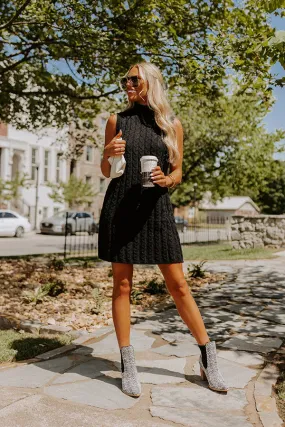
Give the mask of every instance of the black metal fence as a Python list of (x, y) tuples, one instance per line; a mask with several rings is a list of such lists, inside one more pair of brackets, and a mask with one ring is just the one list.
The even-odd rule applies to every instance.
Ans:
[[(231, 240), (231, 231), (230, 222), (224, 221), (218, 217), (216, 218), (206, 218), (202, 220), (195, 219), (191, 222), (188, 222), (183, 219), (176, 224), (180, 239), (181, 245), (196, 244), (202, 243), (207, 244), (229, 241)], [(66, 214), (64, 249), (64, 257), (71, 256), (97, 256), (98, 252), (98, 225), (90, 224), (90, 222), (87, 218), (71, 220)]]
[(78, 215), (75, 217), (70, 217), (67, 211), (65, 222), (64, 249), (64, 259), (68, 256), (97, 256), (98, 246), (98, 226), (91, 217), (86, 217)]

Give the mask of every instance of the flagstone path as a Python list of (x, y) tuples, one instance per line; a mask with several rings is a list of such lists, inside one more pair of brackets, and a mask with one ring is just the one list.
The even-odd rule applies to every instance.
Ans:
[(138, 370), (142, 386), (142, 396), (137, 399), (126, 396), (121, 392), (119, 351), (113, 326), (100, 329), (94, 334), (77, 339), (65, 355), (58, 350), (38, 357), (33, 363), (2, 366), (0, 370), (0, 425), (7, 427), (79, 427), (83, 426), (142, 427), (177, 426), (202, 427), (282, 427), (282, 422), (277, 413), (275, 400), (271, 390), (279, 374), (270, 362), (270, 355), (279, 349), (285, 336), (285, 261), (280, 258), (275, 260), (212, 262), (207, 263), (208, 270), (228, 273), (224, 283), (213, 284), (195, 292), (195, 298), (202, 312), (210, 337), (217, 342), (220, 368), (230, 387), (227, 395), (210, 391), (200, 377), (198, 363), (199, 349), (174, 307), (158, 313), (152, 312), (135, 318), (132, 328), (132, 343), (135, 349)]

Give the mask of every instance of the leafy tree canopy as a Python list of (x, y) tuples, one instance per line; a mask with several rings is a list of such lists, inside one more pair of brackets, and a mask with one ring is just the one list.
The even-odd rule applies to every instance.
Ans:
[(91, 184), (87, 183), (73, 175), (72, 174), (67, 182), (53, 183), (48, 184), (52, 191), (48, 196), (55, 202), (66, 204), (69, 208), (73, 209), (91, 201), (94, 197), (96, 195), (93, 190)]
[(176, 106), (176, 111), (182, 122), (184, 130), (184, 155), (182, 184), (178, 186), (172, 194), (172, 203), (177, 206), (190, 204), (193, 200), (195, 182), (197, 185), (196, 198), (201, 200), (205, 191), (210, 191), (214, 200), (225, 196), (238, 195), (248, 195), (256, 199), (261, 191), (266, 188), (268, 180), (271, 180), (274, 169), (273, 155), (278, 149), (278, 142), (285, 137), (285, 131), (278, 130), (271, 134), (267, 132), (262, 122), (274, 101), (269, 93), (266, 102), (261, 102), (259, 93), (241, 93), (237, 82), (232, 88), (232, 94), (223, 96), (213, 101), (206, 97), (196, 97), (190, 98), (185, 95), (185, 103), (181, 102), (184, 96), (180, 96)]
[(285, 214), (285, 166), (284, 162), (276, 160), (273, 165), (271, 177), (268, 180), (265, 187), (261, 190), (256, 200), (258, 204), (262, 209), (262, 213), (269, 214)]
[(130, 65), (143, 59), (150, 59), (162, 69), (171, 88), (181, 83), (193, 95), (201, 94), (216, 97), (228, 72), (239, 74), (242, 86), (254, 88), (264, 82), (269, 85), (275, 82), (269, 71), (272, 63), (280, 59), (284, 53), (278, 43), (268, 44), (276, 34), (268, 22), (268, 13), (283, 5), (284, 1), (234, 0), (191, 0), (173, 0), (166, 2), (162, 0), (119, 1), (115, 0), (11, 0), (0, 3), (0, 120), (12, 123), (25, 129), (74, 122), (79, 117), (87, 122), (101, 110), (100, 102), (105, 99), (111, 99), (120, 92), (117, 82), (119, 77), (124, 74)]

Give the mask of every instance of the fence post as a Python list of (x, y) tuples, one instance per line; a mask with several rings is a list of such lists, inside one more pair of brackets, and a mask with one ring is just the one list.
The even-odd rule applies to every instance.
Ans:
[(68, 216), (68, 212), (66, 212), (65, 228), (65, 235), (64, 250), (64, 259), (66, 258), (66, 254), (67, 242), (67, 224)]

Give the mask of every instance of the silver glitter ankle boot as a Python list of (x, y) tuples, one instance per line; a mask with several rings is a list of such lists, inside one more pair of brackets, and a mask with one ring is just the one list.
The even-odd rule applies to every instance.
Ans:
[(207, 380), (208, 382), (209, 388), (215, 391), (219, 391), (226, 392), (228, 391), (228, 387), (225, 382), (218, 368), (216, 350), (216, 345), (214, 341), (210, 341), (204, 346), (206, 350), (206, 367), (204, 364), (202, 354), (200, 357), (199, 361), (202, 380)]
[(121, 361), (122, 383), (122, 391), (126, 394), (133, 397), (139, 397), (141, 393), (141, 387), (140, 383), (138, 379), (137, 368), (136, 369), (134, 349), (131, 345), (129, 346), (124, 346), (120, 348), (121, 356)]

